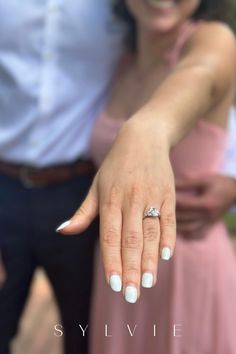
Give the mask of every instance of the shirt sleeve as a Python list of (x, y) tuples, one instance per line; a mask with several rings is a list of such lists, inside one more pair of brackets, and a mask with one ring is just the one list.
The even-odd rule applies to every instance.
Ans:
[(224, 160), (222, 174), (236, 179), (236, 107), (232, 107), (231, 111), (230, 112), (228, 126), (228, 139), (226, 149), (225, 158)]

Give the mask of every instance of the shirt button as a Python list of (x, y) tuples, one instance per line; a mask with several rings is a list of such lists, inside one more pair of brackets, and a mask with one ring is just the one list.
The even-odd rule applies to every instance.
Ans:
[(43, 104), (48, 105), (50, 102), (49, 96), (43, 96), (42, 99)]
[(46, 52), (44, 55), (45, 60), (47, 61), (51, 61), (53, 58), (53, 53), (51, 52)]
[(39, 142), (40, 141), (36, 139), (32, 139), (31, 138), (30, 143), (32, 146), (37, 146)]
[(48, 12), (53, 13), (53, 12), (57, 12), (59, 8), (58, 7), (56, 4), (49, 4), (48, 7)]

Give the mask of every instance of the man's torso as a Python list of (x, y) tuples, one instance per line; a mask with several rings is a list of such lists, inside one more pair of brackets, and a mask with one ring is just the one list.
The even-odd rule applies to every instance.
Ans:
[(22, 2), (16, 0), (0, 1), (1, 32), (0, 44), (0, 159), (5, 160), (25, 163), (37, 166), (44, 166), (73, 160), (77, 157), (86, 157), (92, 124), (98, 112), (106, 98), (109, 85), (113, 72), (122, 51), (122, 39), (123, 29), (119, 23), (115, 21), (112, 11), (112, 2), (108, 0), (50, 0), (26, 0)]

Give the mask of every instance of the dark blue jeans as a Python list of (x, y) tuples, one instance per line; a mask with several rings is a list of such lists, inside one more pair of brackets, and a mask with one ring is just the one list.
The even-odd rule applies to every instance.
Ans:
[(98, 233), (98, 219), (84, 234), (73, 236), (64, 236), (55, 232), (55, 228), (62, 222), (71, 217), (84, 198), (91, 183), (93, 176), (83, 177), (76, 177), (69, 181), (57, 183), (44, 187), (26, 188), (16, 179), (0, 173), (0, 246), (7, 274), (7, 279), (4, 287), (0, 291), (0, 354), (9, 354), (9, 343), (16, 333), (18, 324), (28, 293), (34, 271), (39, 266), (43, 267), (53, 287), (65, 331), (64, 342), (64, 353), (69, 354), (87, 354), (88, 336), (83, 337), (79, 324), (85, 328), (88, 322), (92, 277), (94, 247)]

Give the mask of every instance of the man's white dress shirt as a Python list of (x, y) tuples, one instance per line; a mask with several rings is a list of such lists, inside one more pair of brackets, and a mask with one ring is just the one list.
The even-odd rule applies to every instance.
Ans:
[(89, 136), (93, 122), (100, 108), (106, 99), (109, 85), (113, 73), (122, 52), (123, 29), (112, 13), (112, 0), (0, 0), (0, 159), (42, 167), (54, 164), (72, 161), (77, 158), (87, 156)]
[(223, 169), (223, 174), (236, 179), (236, 107), (232, 107), (229, 118), (228, 127), (228, 138), (227, 147), (226, 151), (224, 164)]

